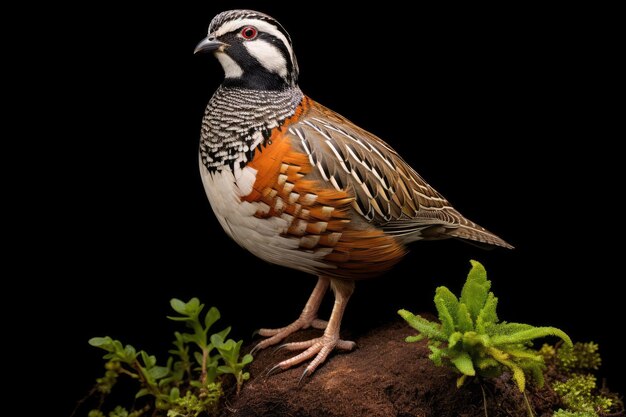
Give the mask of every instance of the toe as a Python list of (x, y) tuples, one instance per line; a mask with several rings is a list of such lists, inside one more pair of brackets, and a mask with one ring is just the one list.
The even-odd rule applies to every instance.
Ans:
[(256, 334), (257, 334), (264, 337), (268, 337), (276, 335), (287, 330), (287, 329), (288, 328), (284, 327), (283, 328), (271, 329), (264, 328), (256, 330)]
[(283, 361), (275, 366), (283, 370), (285, 370), (301, 363), (315, 356), (319, 352), (321, 348), (321, 344), (315, 343), (307, 349), (299, 354), (293, 357)]
[(339, 340), (336, 345), (336, 349), (345, 351), (349, 351), (353, 350), (356, 346), (356, 342), (350, 341)]
[(308, 341), (296, 342), (286, 343), (280, 346), (276, 349), (283, 349), (291, 351), (300, 350), (304, 350), (309, 348), (317, 343), (321, 341), (320, 337), (315, 339), (307, 340)]
[(311, 322), (310, 326), (316, 329), (325, 330), (328, 324), (328, 321), (323, 320), (319, 319), (315, 319)]
[(298, 365), (307, 360), (312, 359), (301, 378), (311, 374), (325, 361), (331, 352), (335, 349), (346, 351), (353, 350), (356, 346), (355, 342), (349, 341), (339, 340), (327, 337), (322, 337), (300, 342), (293, 342), (284, 344), (278, 347), (277, 350), (285, 349), (290, 351), (301, 350), (305, 350), (297, 355), (281, 362), (269, 371), (276, 371), (276, 369), (285, 370), (294, 366)]

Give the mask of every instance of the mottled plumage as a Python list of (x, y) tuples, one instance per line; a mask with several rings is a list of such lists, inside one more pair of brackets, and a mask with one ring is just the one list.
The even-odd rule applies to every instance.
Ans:
[[(286, 349), (305, 351), (277, 365), (277, 369), (284, 369), (312, 358), (304, 373), (312, 373), (334, 348), (351, 350), (355, 343), (339, 340), (339, 329), (342, 315), (356, 280), (378, 276), (398, 262), (406, 252), (406, 244), (414, 241), (459, 238), (510, 248), (509, 244), (461, 215), (385, 142), (304, 95), (297, 85), (298, 68), (289, 35), (280, 24), (267, 15), (249, 10), (235, 10), (218, 14), (211, 23), (208, 37), (197, 45), (196, 51), (213, 51), (225, 70), (225, 80), (209, 102), (202, 125), (200, 148), (200, 169), (206, 192), (216, 216), (227, 233), (243, 247), (266, 261), (318, 276), (318, 282), (300, 317), (287, 327), (280, 329), (261, 329), (260, 334), (269, 337), (256, 346), (262, 348), (276, 344), (295, 331), (311, 326), (325, 329), (324, 335), (311, 341), (285, 344)], [(336, 302), (329, 323), (317, 319), (317, 309), (329, 286), (335, 291)]]

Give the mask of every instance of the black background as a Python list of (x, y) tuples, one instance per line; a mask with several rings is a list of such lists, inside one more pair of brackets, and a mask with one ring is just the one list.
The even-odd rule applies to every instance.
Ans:
[[(300, 85), (305, 93), (386, 140), (463, 214), (501, 236), (517, 249), (485, 251), (457, 241), (416, 243), (400, 265), (381, 279), (358, 283), (342, 325), (354, 334), (396, 318), (396, 310), (433, 311), (432, 295), (439, 284), (458, 292), (473, 258), (484, 263), (492, 280), (502, 320), (561, 327), (575, 340), (599, 342), (604, 360), (602, 371), (615, 391), (625, 392), (618, 373), (621, 328), (616, 317), (622, 297), (617, 287), (622, 278), (616, 241), (622, 239), (621, 208), (611, 197), (620, 194), (616, 176), (621, 156), (607, 141), (614, 137), (607, 125), (616, 114), (608, 103), (612, 85), (611, 68), (593, 25), (598, 23), (595, 14), (570, 10), (416, 8), (412, 12), (390, 2), (383, 8), (338, 9), (330, 3), (309, 2), (300, 8), (269, 2), (215, 2), (137, 7), (108, 5), (75, 10), (59, 24), (52, 48), (38, 60), (46, 88), (37, 95), (38, 114), (55, 113), (44, 130), (37, 130), (37, 154), (45, 154), (45, 171), (30, 191), (38, 196), (43, 232), (37, 242), (38, 259), (23, 265), (26, 269), (44, 265), (50, 277), (40, 291), (50, 304), (44, 313), (53, 320), (49, 327), (80, 363), (62, 367), (69, 380), (63, 395), (68, 411), (102, 372), (101, 352), (86, 343), (91, 336), (109, 335), (164, 357), (175, 326), (166, 319), (170, 298), (197, 298), (222, 310), (221, 326), (234, 325), (233, 336), (249, 341), (253, 328), (282, 326), (296, 318), (316, 280), (311, 277), (261, 262), (229, 240), (215, 219), (203, 191), (197, 166), (199, 128), (205, 105), (223, 77), (214, 57), (192, 55), (195, 44), (204, 37), (211, 18), (221, 11), (241, 6), (261, 10), (277, 18), (292, 35), (301, 70)], [(322, 315), (329, 314), (329, 299)]]

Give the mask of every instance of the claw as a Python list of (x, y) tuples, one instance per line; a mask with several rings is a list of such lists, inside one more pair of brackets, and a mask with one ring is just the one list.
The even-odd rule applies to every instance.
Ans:
[(251, 338), (254, 338), (260, 334), (260, 329), (257, 329), (252, 332)]
[(267, 371), (266, 376), (266, 377), (270, 377), (270, 376), (282, 371), (280, 364), (278, 364), (274, 366)]
[(261, 349), (260, 344), (260, 343), (256, 345), (255, 345), (250, 352), (250, 354), (254, 356), (256, 352), (257, 352)]
[(287, 347), (288, 343), (284, 343), (286, 344), (282, 344), (275, 348), (272, 353), (275, 354), (280, 351)]
[(298, 381), (298, 385), (302, 385), (301, 384), (303, 380), (309, 373), (308, 368), (306, 368), (300, 377)]

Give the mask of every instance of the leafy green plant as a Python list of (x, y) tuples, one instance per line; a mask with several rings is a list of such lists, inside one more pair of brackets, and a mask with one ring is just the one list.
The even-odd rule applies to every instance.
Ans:
[(252, 355), (246, 354), (239, 362), (240, 350), (243, 341), (236, 342), (231, 339), (224, 341), (222, 334), (215, 334), (211, 336), (211, 342), (217, 349), (221, 357), (224, 360), (225, 364), (217, 368), (219, 374), (231, 374), (235, 377), (237, 384), (237, 392), (238, 394), (244, 381), (249, 379), (250, 375), (248, 372), (244, 372), (243, 370), (253, 359)]
[(405, 310), (397, 312), (420, 334), (407, 337), (406, 342), (414, 342), (427, 338), (431, 353), (429, 357), (436, 365), (450, 365), (461, 374), (457, 381), (459, 388), (470, 376), (495, 377), (509, 370), (520, 391), (524, 392), (528, 375), (532, 376), (539, 386), (543, 385), (543, 374), (544, 364), (543, 357), (538, 351), (531, 349), (533, 339), (549, 336), (556, 336), (562, 339), (567, 345), (572, 346), (570, 338), (562, 331), (553, 327), (535, 327), (527, 324), (500, 322), (496, 312), (498, 300), (490, 290), (491, 286), (484, 268), (479, 262), (471, 260), (472, 267), (461, 292), (461, 297), (457, 298), (449, 289), (443, 286), (437, 288), (434, 300), (440, 323), (434, 322)]
[[(170, 301), (171, 307), (178, 315), (168, 316), (169, 320), (184, 322), (188, 332), (175, 332), (174, 349), (169, 350), (170, 355), (164, 365), (158, 365), (156, 357), (110, 337), (96, 337), (89, 340), (89, 344), (106, 351), (105, 376), (98, 378), (92, 393), (100, 393), (100, 407), (89, 412), (88, 417), (138, 417), (157, 410), (167, 411), (167, 417), (195, 417), (202, 413), (213, 415), (217, 413), (219, 402), (223, 394), (222, 387), (222, 375), (230, 374), (234, 376), (239, 391), (243, 382), (249, 378), (249, 374), (243, 370), (254, 359), (248, 354), (239, 360), (242, 341), (226, 340), (230, 327), (216, 333), (210, 333), (210, 329), (220, 317), (219, 311), (213, 306), (202, 316), (203, 306), (196, 297), (187, 302), (176, 299)], [(102, 410), (104, 402), (121, 375), (137, 381), (139, 386), (135, 399), (146, 398), (141, 408), (128, 410), (118, 405), (106, 414)]]

